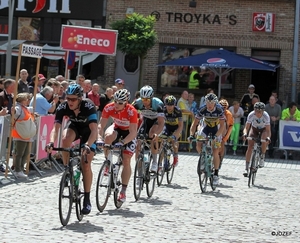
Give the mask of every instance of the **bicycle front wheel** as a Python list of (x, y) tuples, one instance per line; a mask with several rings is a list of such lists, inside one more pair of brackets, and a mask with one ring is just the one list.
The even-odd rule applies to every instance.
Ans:
[[(149, 198), (152, 197), (155, 187), (156, 182), (157, 174), (156, 172), (150, 172), (150, 168), (147, 168), (146, 173), (146, 189), (147, 195)], [(150, 162), (150, 166), (153, 162), (153, 159), (151, 155)]]
[(105, 161), (102, 166), (99, 172), (97, 181), (96, 190), (96, 201), (97, 207), (100, 212), (103, 212), (107, 204), (109, 196), (110, 196), (111, 192), (111, 173), (109, 173), (109, 171), (110, 165), (108, 161)]
[(171, 165), (171, 161), (174, 161), (173, 155), (171, 155), (168, 160), (167, 165), (168, 165), (167, 174), (167, 183), (170, 184), (171, 184), (173, 178), (174, 172), (175, 166), (174, 168), (173, 162)]
[(136, 201), (138, 201), (140, 197), (142, 189), (143, 189), (143, 182), (144, 184), (143, 175), (143, 160), (141, 156), (140, 155), (137, 161), (135, 166), (134, 177), (134, 186), (133, 184), (134, 192), (134, 196)]
[(162, 151), (159, 156), (159, 163), (158, 161), (159, 168), (157, 176), (157, 184), (159, 187), (162, 183), (165, 172), (165, 165), (164, 167), (165, 159), (166, 159), (164, 155), (165, 155), (164, 151)]
[(84, 189), (83, 185), (82, 174), (80, 174), (79, 183), (79, 185), (77, 186), (75, 186), (76, 204), (76, 215), (78, 220), (81, 221), (83, 218), (82, 210), (84, 197)]
[(121, 207), (123, 203), (120, 201), (118, 201), (118, 198), (122, 188), (122, 180), (121, 176), (123, 168), (123, 167), (122, 165), (119, 169), (118, 173), (113, 175), (115, 176), (113, 177), (117, 177), (113, 179), (117, 181), (116, 182), (114, 185), (115, 186), (114, 191), (114, 203), (116, 207), (116, 208), (120, 208)]
[(258, 156), (259, 156), (257, 152), (254, 152), (252, 156), (252, 160), (251, 161), (249, 174), (248, 179), (248, 187), (250, 187), (252, 183), (253, 186), (255, 181), (256, 176), (257, 168), (258, 170), (257, 165), (256, 160), (257, 162)]
[(202, 193), (206, 192), (207, 186), (207, 179), (208, 181), (207, 172), (205, 170), (205, 158), (204, 154), (201, 154), (198, 161), (197, 169), (197, 173), (198, 173), (200, 189), (201, 189)]
[(72, 208), (73, 198), (73, 175), (71, 175), (69, 170), (66, 170), (63, 174), (60, 182), (59, 199), (59, 214), (60, 220), (62, 225), (65, 226), (68, 224), (70, 217)]

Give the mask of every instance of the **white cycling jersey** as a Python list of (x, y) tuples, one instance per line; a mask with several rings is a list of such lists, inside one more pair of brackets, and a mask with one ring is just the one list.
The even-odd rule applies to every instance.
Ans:
[(250, 112), (247, 118), (247, 119), (246, 123), (251, 124), (253, 128), (261, 129), (265, 128), (268, 125), (270, 125), (270, 118), (267, 112), (265, 110), (263, 113), (262, 117), (258, 118), (255, 114), (255, 111), (251, 111), (253, 112)]

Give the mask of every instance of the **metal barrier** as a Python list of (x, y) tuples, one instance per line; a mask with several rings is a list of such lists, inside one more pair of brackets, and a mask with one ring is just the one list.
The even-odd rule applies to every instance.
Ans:
[(183, 128), (180, 139), (178, 140), (179, 144), (186, 144), (188, 145), (187, 150), (190, 151), (190, 145), (189, 147), (190, 142), (187, 139), (189, 135), (189, 130), (191, 125), (193, 121), (192, 119), (192, 115), (189, 113), (182, 112), (183, 120)]

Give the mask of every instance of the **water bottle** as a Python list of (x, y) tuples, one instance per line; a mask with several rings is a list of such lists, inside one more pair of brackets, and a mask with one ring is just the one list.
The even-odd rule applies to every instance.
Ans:
[(146, 152), (145, 150), (143, 161), (144, 159), (145, 166), (146, 168), (149, 167), (150, 162), (149, 159), (149, 152)]
[(74, 171), (74, 178), (75, 186), (78, 186), (79, 184), (80, 175), (81, 173), (79, 169), (77, 167)]
[(211, 170), (211, 155), (207, 155), (206, 162), (207, 160), (206, 165), (207, 166), (206, 169), (208, 173), (208, 176), (210, 176)]

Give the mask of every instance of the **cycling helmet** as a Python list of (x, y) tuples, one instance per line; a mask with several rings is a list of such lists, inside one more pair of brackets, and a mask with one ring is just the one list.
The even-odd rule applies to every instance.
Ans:
[(211, 102), (218, 103), (218, 98), (215, 94), (211, 93), (210, 93), (206, 95), (205, 98), (205, 102)]
[(265, 104), (262, 102), (256, 102), (254, 105), (254, 109), (259, 110), (265, 110)]
[(140, 97), (143, 98), (152, 98), (154, 94), (154, 91), (152, 87), (148, 85), (147, 85), (143, 87), (142, 87), (140, 91)]
[(226, 99), (221, 99), (219, 102), (219, 103), (222, 107), (227, 109), (229, 106), (229, 105)]
[(166, 97), (164, 101), (165, 105), (167, 105), (171, 106), (176, 104), (176, 98), (172, 95), (170, 95)]
[(121, 90), (117, 90), (114, 94), (114, 100), (117, 101), (129, 101), (130, 99), (130, 92), (126, 89), (119, 89)]
[(69, 85), (68, 89), (66, 91), (66, 95), (77, 95), (78, 97), (82, 97), (83, 95), (83, 90), (81, 86), (77, 84), (71, 84), (73, 85)]

